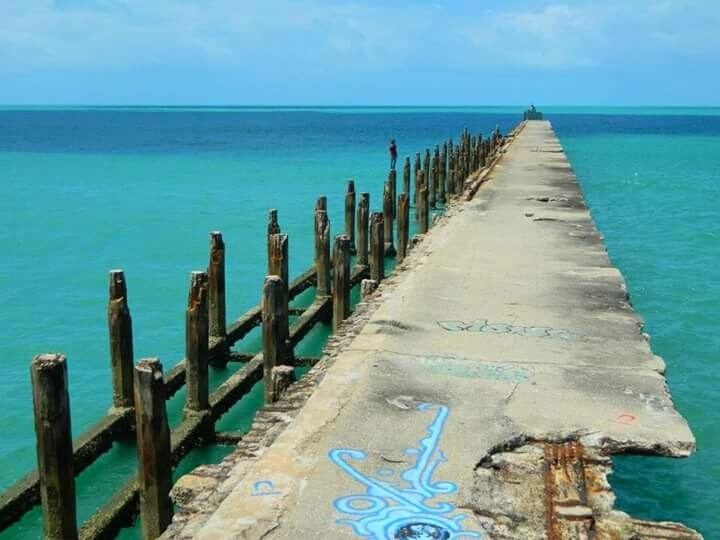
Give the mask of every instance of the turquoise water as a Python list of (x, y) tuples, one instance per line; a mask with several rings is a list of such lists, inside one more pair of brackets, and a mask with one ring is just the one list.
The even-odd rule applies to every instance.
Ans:
[[(0, 168), (4, 190), (0, 226), (0, 249), (5, 257), (0, 269), (0, 289), (7, 308), (0, 313), (0, 356), (4, 359), (5, 375), (1, 400), (3, 436), (0, 440), (0, 488), (5, 488), (36, 464), (28, 365), (35, 353), (60, 351), (68, 357), (73, 432), (77, 435), (102, 416), (111, 404), (106, 318), (108, 270), (124, 268), (133, 320), (136, 358), (158, 355), (167, 370), (183, 356), (185, 312), (189, 272), (207, 267), (209, 230), (223, 230), (226, 247), (228, 316), (230, 320), (258, 302), (266, 265), (265, 239), (268, 208), (278, 208), (280, 225), (290, 236), (290, 273), (294, 277), (311, 265), (313, 212), (317, 195), (327, 195), (332, 231), (341, 232), (345, 179), (355, 178), (357, 191), (370, 191), (372, 208), (379, 211), (381, 187), (387, 176), (387, 141), (395, 136), (402, 157), (457, 134), (466, 126), (487, 133), (497, 125), (507, 130), (516, 123), (517, 115), (466, 113), (353, 114), (295, 110), (208, 112), (204, 110), (10, 109), (0, 112)], [(133, 446), (117, 444), (113, 451), (78, 478), (78, 521), (88, 518), (136, 468)], [(220, 420), (218, 430), (246, 429), (262, 394), (259, 385), (240, 405)], [(41, 535), (40, 511), (34, 511), (0, 538), (32, 538)], [(318, 354), (330, 328), (318, 326), (298, 350), (299, 355)], [(186, 470), (209, 454), (211, 462), (228, 450), (219, 448), (196, 452), (182, 466)], [(168, 404), (171, 423), (178, 423), (184, 395), (181, 391)], [(236, 348), (256, 352), (262, 347), (257, 330)], [(212, 371), (214, 386), (239, 367), (231, 364), (226, 371)], [(138, 530), (128, 530), (123, 536), (135, 537)]]
[(594, 119), (587, 117), (585, 127), (571, 126), (569, 118), (553, 117), (555, 127), (579, 178), (595, 220), (604, 236), (612, 261), (623, 271), (634, 306), (644, 318), (654, 352), (666, 359), (669, 384), (676, 406), (688, 421), (697, 439), (698, 452), (687, 459), (624, 457), (615, 459), (616, 471), (610, 479), (618, 494), (618, 506), (637, 517), (679, 520), (700, 530), (709, 539), (720, 538), (720, 500), (717, 483), (720, 479), (720, 426), (716, 408), (720, 397), (720, 373), (718, 369), (720, 342), (716, 316), (720, 311), (720, 230), (718, 208), (720, 197), (720, 131), (716, 121), (698, 118), (654, 123), (654, 127), (643, 129), (639, 120), (634, 130), (592, 126)]
[[(505, 131), (518, 122), (523, 108), (199, 108), (1, 108), (0, 112), (0, 176), (4, 190), (0, 218), (0, 291), (6, 303), (0, 315), (0, 352), (4, 361), (0, 450), (0, 488), (5, 488), (35, 464), (28, 365), (34, 353), (56, 351), (68, 355), (73, 429), (76, 435), (101, 416), (111, 404), (106, 328), (107, 272), (113, 268), (125, 268), (134, 325), (136, 358), (158, 355), (168, 369), (183, 356), (183, 326), (189, 271), (206, 267), (209, 230), (223, 230), (227, 249), (229, 319), (258, 302), (265, 265), (264, 237), (268, 207), (278, 208), (282, 229), (290, 235), (290, 269), (293, 277), (309, 266), (312, 254), (312, 211), (317, 195), (327, 194), (333, 231), (340, 232), (345, 178), (355, 178), (358, 191), (370, 191), (373, 208), (379, 210), (379, 193), (386, 174), (386, 139), (397, 138), (401, 157), (458, 133), (464, 126), (486, 133), (498, 124)], [(714, 322), (720, 293), (717, 213), (720, 129), (719, 109), (570, 109), (548, 111), (579, 176), (612, 258), (625, 275), (634, 305), (646, 319), (655, 352), (665, 358), (673, 397), (698, 437), (699, 453), (688, 460), (621, 458), (611, 479), (618, 492), (619, 506), (640, 517), (681, 520), (703, 531), (707, 538), (719, 537), (715, 482), (720, 476), (719, 428), (714, 412), (719, 386), (713, 363), (719, 344)], [(136, 467), (133, 447), (119, 446), (78, 478), (79, 520), (87, 518)], [(220, 422), (219, 429), (244, 429), (262, 398), (259, 387)], [(37, 510), (0, 538), (37, 538), (41, 534)], [(210, 448), (195, 452), (181, 467), (221, 457), (227, 448)], [(317, 327), (300, 354), (317, 354), (329, 329)], [(182, 391), (168, 404), (172, 421), (177, 423), (183, 398)], [(260, 348), (257, 332), (237, 349), (252, 351)], [(212, 374), (215, 386), (237, 365)], [(137, 529), (127, 529), (122, 537), (137, 538)]]

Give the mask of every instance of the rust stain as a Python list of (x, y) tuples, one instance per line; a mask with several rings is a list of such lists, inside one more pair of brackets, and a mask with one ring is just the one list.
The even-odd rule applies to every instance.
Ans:
[(595, 521), (592, 511), (588, 506), (586, 478), (587, 472), (584, 459), (585, 453), (582, 445), (575, 441), (563, 443), (543, 443), (545, 462), (546, 535), (548, 540), (561, 540), (594, 537)]

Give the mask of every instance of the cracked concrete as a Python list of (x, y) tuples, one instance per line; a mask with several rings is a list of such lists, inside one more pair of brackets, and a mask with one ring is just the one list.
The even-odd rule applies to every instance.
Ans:
[[(675, 411), (664, 379), (665, 363), (652, 353), (639, 317), (632, 310), (621, 274), (611, 265), (571, 169), (548, 122), (529, 122), (472, 200), (454, 209), (417, 246), (404, 264), (413, 270), (391, 277), (392, 287), (382, 284), (372, 297), (376, 307), (359, 333), (352, 332), (302, 409), (272, 443), (249, 462), (239, 462), (224, 487), (227, 493), (213, 513), (190, 530), (196, 539), (244, 538), (251, 539), (548, 538), (700, 538), (682, 525), (637, 521), (613, 508), (614, 497), (607, 479), (613, 453), (628, 452), (683, 457), (694, 451), (695, 441), (684, 419)], [(187, 538), (189, 533), (174, 529), (167, 537)]]

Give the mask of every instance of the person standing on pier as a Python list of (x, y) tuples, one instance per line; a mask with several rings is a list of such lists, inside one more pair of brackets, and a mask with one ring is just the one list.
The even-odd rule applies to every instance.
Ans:
[(390, 161), (390, 169), (395, 171), (397, 158), (398, 154), (395, 139), (391, 139), (389, 147)]

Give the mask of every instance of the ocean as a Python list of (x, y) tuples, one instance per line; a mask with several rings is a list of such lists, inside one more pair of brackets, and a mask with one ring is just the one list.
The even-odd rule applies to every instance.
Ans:
[[(523, 107), (473, 108), (304, 108), (0, 107), (0, 175), (3, 191), (0, 219), (0, 291), (6, 303), (0, 315), (0, 349), (5, 371), (0, 400), (0, 490), (36, 465), (29, 374), (31, 356), (43, 352), (62, 352), (68, 357), (73, 432), (78, 434), (102, 416), (111, 403), (106, 314), (108, 270), (125, 269), (134, 329), (136, 359), (157, 355), (168, 370), (184, 355), (184, 318), (189, 272), (207, 266), (209, 230), (222, 230), (226, 245), (229, 321), (258, 302), (265, 269), (265, 233), (268, 208), (278, 208), (280, 226), (290, 237), (290, 274), (295, 277), (312, 263), (312, 213), (317, 195), (327, 195), (333, 232), (342, 230), (342, 203), (346, 179), (354, 178), (358, 191), (370, 191), (372, 209), (380, 210), (380, 192), (387, 173), (387, 142), (397, 138), (401, 159), (460, 132), (465, 127), (486, 134), (498, 125), (505, 132), (520, 121)], [(626, 456), (615, 459), (616, 471), (610, 479), (618, 496), (618, 507), (638, 517), (681, 521), (702, 531), (709, 538), (720, 538), (715, 480), (720, 479), (720, 428), (713, 410), (720, 395), (720, 377), (711, 365), (720, 343), (713, 319), (720, 307), (720, 227), (716, 220), (720, 189), (720, 109), (651, 109), (545, 108), (571, 160), (612, 259), (626, 278), (633, 304), (646, 321), (654, 351), (667, 361), (669, 385), (676, 403), (697, 436), (699, 452), (687, 460)], [(78, 478), (78, 519), (85, 520), (136, 468), (133, 447), (118, 445)], [(262, 397), (257, 388), (218, 424), (222, 430), (246, 428)], [(40, 512), (35, 509), (0, 539), (41, 537)], [(205, 460), (217, 460), (230, 450), (224, 446), (197, 450), (183, 462), (180, 473)], [(317, 328), (299, 354), (318, 354), (329, 329)], [(178, 423), (184, 395), (181, 391), (169, 404), (171, 422)], [(260, 349), (257, 331), (238, 348), (249, 351)], [(236, 366), (211, 374), (217, 386)], [(122, 538), (137, 538), (137, 527), (124, 530)]]

